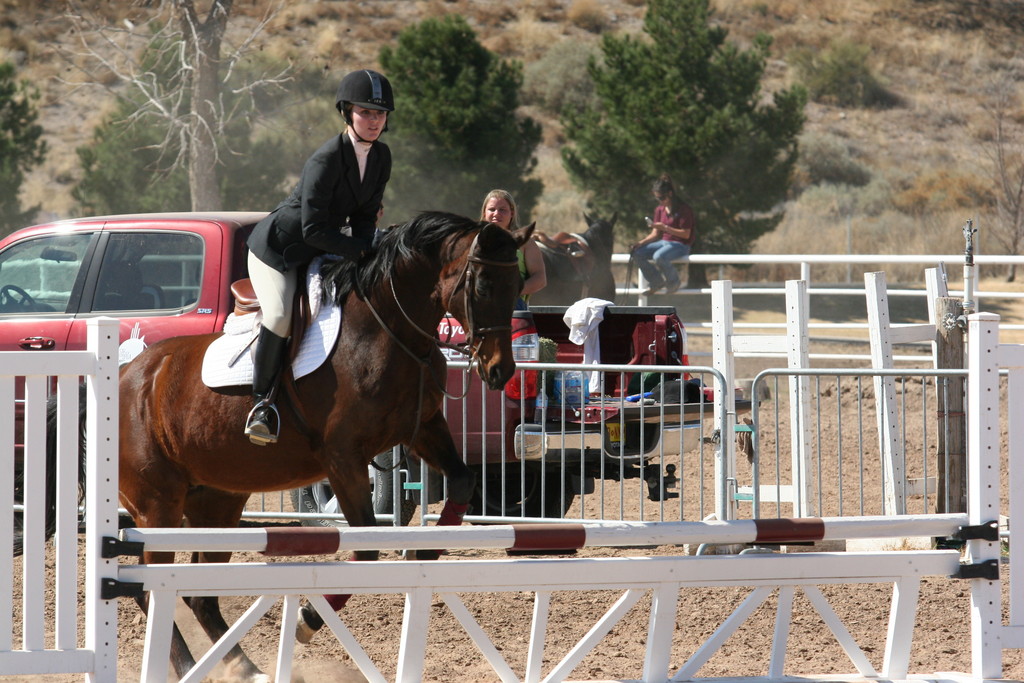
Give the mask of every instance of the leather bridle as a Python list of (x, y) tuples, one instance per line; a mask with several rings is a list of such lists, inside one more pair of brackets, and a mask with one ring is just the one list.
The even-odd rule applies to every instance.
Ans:
[[(479, 232), (474, 239), (458, 282), (452, 292), (452, 298), (456, 295), (461, 287), (463, 291), (463, 306), (467, 320), (467, 338), (465, 342), (456, 344), (436, 338), (436, 330), (432, 333), (424, 330), (407, 314), (398, 298), (392, 278), (390, 285), (392, 295), (400, 313), (418, 334), (433, 341), (439, 347), (451, 349), (469, 356), (473, 362), (478, 361), (479, 348), (487, 334), (511, 330), (511, 323), (481, 327), (476, 326), (476, 300), (473, 294), (478, 275), (476, 266), (501, 267), (518, 267), (518, 260), (500, 261), (484, 258), (477, 255)], [(423, 365), (427, 364), (430, 353), (421, 358), (405, 345), (375, 310), (368, 297), (363, 297), (361, 292), (357, 292), (366, 302), (375, 319), (400, 348)], [(451, 311), (451, 298), (446, 306)]]

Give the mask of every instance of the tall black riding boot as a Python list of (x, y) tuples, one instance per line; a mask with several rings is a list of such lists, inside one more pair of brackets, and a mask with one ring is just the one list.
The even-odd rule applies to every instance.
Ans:
[(253, 394), (256, 404), (248, 415), (245, 432), (253, 443), (263, 445), (277, 442), (280, 428), (280, 416), (273, 401), (276, 387), (287, 349), (287, 338), (279, 336), (265, 328), (261, 328), (254, 356), (253, 383)]

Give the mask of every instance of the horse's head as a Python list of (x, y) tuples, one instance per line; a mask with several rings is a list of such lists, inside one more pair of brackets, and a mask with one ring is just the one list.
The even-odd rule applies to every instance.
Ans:
[(614, 227), (617, 220), (617, 211), (607, 220), (584, 213), (584, 219), (588, 227), (584, 235), (590, 247), (601, 256), (610, 255), (614, 249)]
[(468, 251), (464, 271), (460, 280), (461, 297), (455, 291), (449, 303), (449, 310), (463, 324), (472, 355), (478, 362), (478, 372), (490, 389), (501, 389), (516, 371), (511, 346), (511, 320), (515, 302), (524, 284), (519, 272), (517, 249), (529, 239), (534, 229), (534, 224), (510, 232), (494, 224), (488, 223), (478, 233)]
[(614, 252), (614, 227), (617, 221), (617, 211), (608, 219), (603, 219), (584, 213), (584, 219), (589, 227), (584, 234), (594, 256), (594, 267), (590, 274), (587, 291), (587, 295), (611, 301), (615, 301), (616, 291), (615, 281), (611, 266), (611, 259)]

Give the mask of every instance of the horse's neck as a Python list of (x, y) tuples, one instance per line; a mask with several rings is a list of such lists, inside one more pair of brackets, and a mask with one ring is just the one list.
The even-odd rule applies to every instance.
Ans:
[[(435, 274), (432, 275), (406, 271), (397, 274), (391, 278), (384, 278), (367, 296), (371, 319), (379, 316), (382, 320), (371, 323), (381, 328), (385, 325), (403, 341), (407, 340), (419, 347), (419, 342), (415, 339), (425, 339), (424, 335), (433, 336), (445, 312), (445, 308), (442, 302), (441, 284)], [(422, 334), (416, 333), (411, 327), (417, 328)]]

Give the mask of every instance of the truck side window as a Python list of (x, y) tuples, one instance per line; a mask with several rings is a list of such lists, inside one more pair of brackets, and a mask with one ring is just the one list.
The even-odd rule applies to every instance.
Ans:
[(103, 256), (92, 311), (139, 310), (180, 310), (198, 303), (201, 284), (203, 256), (203, 240), (197, 235), (182, 233), (155, 233), (132, 232), (111, 234)]
[(13, 244), (0, 255), (0, 314), (65, 313), (87, 249), (93, 233), (74, 233), (29, 239)]

